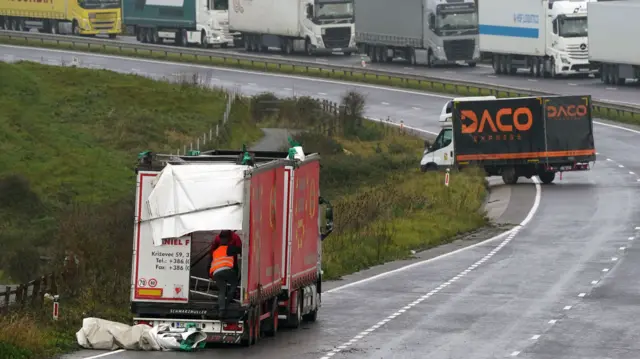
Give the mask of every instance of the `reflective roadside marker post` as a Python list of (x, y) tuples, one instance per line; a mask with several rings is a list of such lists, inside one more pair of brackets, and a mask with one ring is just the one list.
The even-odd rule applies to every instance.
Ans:
[(53, 298), (53, 310), (52, 312), (53, 320), (58, 320), (59, 316), (59, 295), (55, 295)]
[(444, 181), (445, 186), (449, 186), (450, 173), (450, 169), (446, 169), (445, 178), (445, 183)]

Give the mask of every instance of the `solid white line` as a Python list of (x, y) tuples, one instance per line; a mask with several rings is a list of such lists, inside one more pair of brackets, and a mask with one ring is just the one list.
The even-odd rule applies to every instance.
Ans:
[(124, 349), (120, 349), (118, 350), (117, 350), (101, 354), (94, 356), (83, 358), (84, 359), (95, 359), (104, 357), (125, 352), (125, 350)]
[(531, 337), (531, 340), (536, 340), (540, 338), (540, 335), (535, 335)]
[(551, 321), (550, 319), (548, 323), (553, 325), (554, 324), (558, 323), (557, 322), (557, 320), (553, 319)]
[(580, 293), (578, 296), (582, 298), (586, 296), (586, 293)]
[(360, 280), (337, 287), (336, 287), (324, 292), (325, 294), (334, 293), (350, 287), (363, 284), (372, 281), (377, 280), (396, 273), (405, 271), (415, 267), (420, 266), (439, 260), (446, 258), (451, 256), (501, 239), (519, 231), (521, 227), (526, 226), (532, 219), (536, 213), (539, 207), (541, 198), (541, 188), (538, 180), (532, 177), (536, 189), (536, 193), (533, 205), (524, 220), (518, 225), (509, 230), (491, 238), (469, 246), (428, 259), (401, 267), (390, 271), (385, 272)]
[(562, 309), (566, 310), (570, 310), (572, 307), (573, 306), (566, 306)]
[(591, 282), (592, 285), (596, 285), (598, 282), (598, 280), (595, 280)]

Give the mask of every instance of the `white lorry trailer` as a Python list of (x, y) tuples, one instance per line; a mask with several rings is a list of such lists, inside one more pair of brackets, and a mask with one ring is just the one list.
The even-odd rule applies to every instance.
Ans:
[(128, 27), (132, 27), (139, 42), (161, 44), (168, 40), (179, 46), (198, 45), (204, 47), (218, 46), (223, 47), (234, 44), (234, 40), (228, 29), (228, 0), (122, 0), (124, 24)]
[(401, 58), (413, 65), (426, 65), (430, 66), (465, 62), (471, 67), (475, 66), (480, 57), (478, 45), (478, 26), (477, 9), (474, 0), (397, 0), (392, 2), (384, 0), (355, 0), (356, 18), (356, 42), (361, 53), (367, 54), (373, 62), (390, 62), (397, 57)]
[(242, 41), (246, 50), (252, 52), (266, 52), (271, 47), (280, 48), (283, 53), (288, 54), (303, 51), (308, 54), (341, 52), (348, 56), (357, 51), (355, 38), (353, 0), (270, 0), (264, 1), (242, 0), (233, 0), (232, 8), (229, 15), (229, 30), (238, 32), (242, 37)]
[(587, 3), (594, 0), (544, 0), (540, 1), (524, 0), (501, 1), (497, 0), (481, 0), (479, 4), (479, 13), (480, 51), (492, 58), (493, 68), (496, 74), (516, 74), (518, 69), (527, 69), (530, 75), (538, 77), (556, 77), (560, 75), (568, 75), (597, 73), (597, 66), (589, 63), (588, 52), (587, 21)]
[(589, 54), (589, 61), (600, 66), (601, 80), (606, 84), (624, 85), (627, 79), (640, 79), (640, 46), (633, 43), (632, 38), (640, 33), (640, 1), (608, 1), (607, 2), (589, 3), (588, 8)]

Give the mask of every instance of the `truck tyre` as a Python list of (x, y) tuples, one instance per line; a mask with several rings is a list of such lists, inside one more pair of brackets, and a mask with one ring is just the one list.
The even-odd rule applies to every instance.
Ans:
[(427, 66), (430, 68), (433, 68), (434, 66), (434, 58), (433, 53), (431, 49), (429, 49), (428, 54)]
[(302, 292), (303, 291), (299, 290), (296, 297), (297, 301), (296, 305), (297, 307), (297, 311), (294, 315), (290, 313), (288, 317), (287, 326), (295, 329), (299, 327), (302, 321)]
[(492, 66), (495, 74), (502, 74), (501, 57), (500, 55), (495, 55), (494, 53), (493, 57)]
[(555, 178), (555, 172), (551, 172), (545, 171), (546, 172), (541, 172), (538, 176), (543, 183), (545, 184), (549, 184), (553, 182)]
[[(319, 307), (316, 307), (315, 309), (306, 314), (302, 316), (302, 319), (307, 322), (314, 322), (318, 319), (317, 318)], [(320, 297), (319, 299), (320, 294), (318, 292), (317, 297), (317, 301), (319, 304)]]
[(305, 52), (308, 56), (312, 56), (314, 55), (312, 46), (309, 39), (307, 38), (305, 41)]
[(203, 29), (201, 32), (200, 46), (203, 48), (207, 48), (208, 46), (208, 44), (206, 42), (206, 33)]
[(73, 20), (72, 27), (72, 35), (76, 36), (80, 36), (80, 31), (78, 23), (76, 20)]
[(244, 36), (243, 40), (244, 46), (244, 48), (246, 52), (252, 52), (252, 46), (251, 37), (249, 36)]
[(540, 59), (538, 58), (534, 58), (534, 67), (535, 77), (536, 77), (540, 78), (542, 75), (542, 71), (541, 66), (542, 68), (542, 63)]
[(58, 34), (58, 25), (57, 21), (53, 20), (51, 20), (48, 24), (48, 32), (52, 34)]
[(263, 330), (266, 336), (271, 337), (275, 336), (278, 330), (278, 298), (274, 298), (272, 301), (271, 310), (270, 314), (271, 314), (270, 318), (263, 324), (265, 324)]
[(254, 344), (255, 333), (255, 326), (254, 324), (255, 320), (254, 312), (253, 308), (248, 311), (248, 315), (247, 319), (244, 324), (245, 329), (245, 333), (243, 333), (240, 343), (243, 346), (248, 347)]
[(518, 176), (516, 174), (515, 168), (511, 167), (512, 168), (507, 168), (503, 170), (501, 175), (504, 183), (510, 185), (516, 184), (518, 180)]

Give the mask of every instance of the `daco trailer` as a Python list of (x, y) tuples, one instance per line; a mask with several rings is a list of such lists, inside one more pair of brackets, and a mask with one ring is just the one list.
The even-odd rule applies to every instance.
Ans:
[(528, 70), (529, 75), (539, 77), (555, 77), (559, 75), (587, 74), (597, 72), (597, 66), (589, 63), (588, 54), (587, 21), (587, 3), (594, 0), (511, 0), (507, 1), (495, 0), (482, 0), (478, 3), (480, 52), (492, 58), (494, 73), (515, 75), (518, 69)]
[(590, 170), (589, 163), (596, 160), (591, 111), (591, 96), (548, 96), (519, 98), (465, 100), (452, 102), (452, 117), (441, 116), (441, 121), (445, 122), (441, 131), (431, 146), (425, 150), (420, 167), (424, 171), (450, 167), (459, 168), (470, 166), (481, 166), (489, 176), (501, 176), (505, 184), (515, 184), (519, 177), (527, 177), (538, 176), (543, 183), (548, 184), (554, 181), (557, 172)]
[(624, 85), (627, 79), (640, 79), (640, 48), (635, 38), (640, 32), (640, 1), (608, 1), (588, 3), (589, 52), (589, 60), (600, 68), (602, 81), (606, 84)]
[(361, 53), (367, 54), (373, 62), (390, 62), (395, 58), (403, 58), (407, 63), (431, 66), (442, 64), (452, 64), (458, 62), (465, 62), (470, 66), (475, 66), (480, 56), (478, 45), (478, 14), (475, 0), (397, 0), (393, 1), (381, 0), (355, 0), (356, 18), (356, 41)]
[[(178, 328), (192, 322), (205, 333), (209, 342), (255, 344), (263, 334), (274, 336), (280, 324), (296, 327), (304, 320), (316, 321), (321, 299), (321, 241), (332, 231), (332, 207), (326, 201), (327, 233), (320, 232), (320, 202), (324, 202), (319, 195), (319, 156), (315, 154), (306, 155), (300, 150), (293, 161), (287, 152), (253, 152), (247, 163), (247, 152), (215, 150), (191, 156), (179, 156), (142, 153), (137, 171), (136, 207), (131, 295), (131, 309), (136, 324), (158, 325), (164, 323)], [(224, 318), (219, 315), (216, 285), (208, 279), (213, 238), (222, 230), (234, 230), (242, 239), (242, 253), (239, 257), (239, 288)]]

